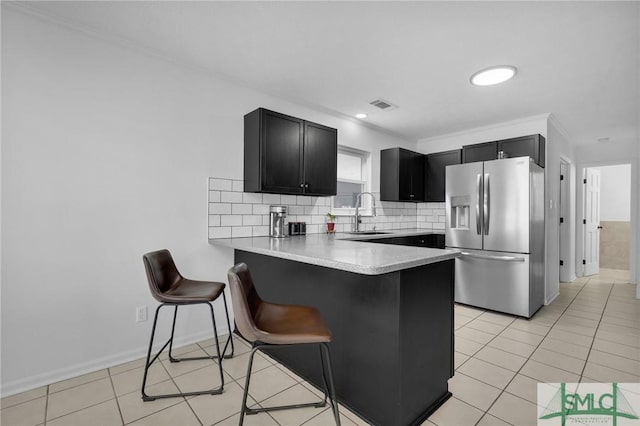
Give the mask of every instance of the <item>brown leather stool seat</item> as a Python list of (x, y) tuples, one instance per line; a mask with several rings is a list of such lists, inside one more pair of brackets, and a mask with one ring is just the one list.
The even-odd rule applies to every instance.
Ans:
[[(142, 387), (142, 400), (151, 401), (158, 398), (179, 397), (207, 394), (221, 394), (224, 386), (224, 380), (222, 368), (222, 358), (229, 358), (233, 356), (234, 349), (226, 297), (224, 291), (226, 284), (219, 282), (197, 281), (185, 278), (179, 273), (171, 255), (168, 250), (159, 250), (142, 255), (151, 293), (160, 304), (156, 309), (146, 361)], [(147, 395), (145, 389), (148, 370), (168, 345), (170, 362), (176, 362), (207, 359), (219, 359), (218, 366), (220, 377), (220, 385), (216, 388), (202, 391), (157, 395)], [(178, 306), (195, 304), (206, 304), (210, 309), (217, 355), (211, 356), (176, 358), (172, 357), (172, 349)], [(151, 360), (151, 354), (159, 312), (163, 306), (174, 306), (171, 336), (157, 354)], [(221, 356), (217, 335), (217, 331), (213, 307), (211, 303), (220, 297), (222, 294), (229, 334)], [(225, 353), (230, 346), (230, 354)]]
[[(326, 326), (320, 313), (317, 309), (309, 306), (276, 304), (263, 301), (259, 296), (256, 290), (249, 270), (246, 264), (240, 263), (230, 269), (228, 273), (235, 319), (237, 329), (242, 336), (252, 344), (245, 384), (240, 421), (242, 425), (245, 414), (249, 415), (269, 411), (293, 408), (312, 407), (326, 407), (328, 395), (330, 400), (336, 424), (340, 426), (340, 420), (333, 382), (333, 377), (328, 344), (331, 340), (331, 334)], [(297, 345), (300, 344), (318, 344), (320, 348), (320, 357), (324, 387), (324, 398), (321, 402), (251, 409), (246, 404), (250, 380), (253, 358), (256, 351), (268, 346), (281, 345)]]

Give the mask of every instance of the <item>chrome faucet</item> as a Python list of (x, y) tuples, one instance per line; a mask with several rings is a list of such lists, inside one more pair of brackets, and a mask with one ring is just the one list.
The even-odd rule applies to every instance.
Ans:
[[(355, 213), (354, 220), (355, 218), (354, 228), (354, 232), (359, 232), (360, 217), (359, 210), (361, 206), (362, 202), (361, 197), (365, 194), (369, 194), (372, 198), (372, 215), (376, 217), (376, 209), (375, 205), (376, 201), (374, 194), (370, 192), (362, 192), (357, 195), (355, 202)], [(360, 203), (360, 207), (358, 207), (359, 205)]]

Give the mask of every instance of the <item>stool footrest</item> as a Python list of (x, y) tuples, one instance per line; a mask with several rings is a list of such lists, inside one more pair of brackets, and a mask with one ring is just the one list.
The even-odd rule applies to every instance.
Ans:
[(200, 391), (179, 393), (159, 395), (143, 395), (142, 397), (143, 401), (153, 401), (157, 399), (179, 397), (183, 397), (201, 395), (218, 395), (223, 393), (223, 388), (222, 386), (215, 389), (204, 391)]
[(251, 408), (245, 407), (245, 414), (250, 415), (257, 414), (263, 412), (282, 410), (291, 409), (311, 407), (315, 407), (317, 408), (324, 407), (328, 404), (326, 400), (324, 401), (310, 403), (298, 404), (282, 406), (266, 407), (256, 408)]

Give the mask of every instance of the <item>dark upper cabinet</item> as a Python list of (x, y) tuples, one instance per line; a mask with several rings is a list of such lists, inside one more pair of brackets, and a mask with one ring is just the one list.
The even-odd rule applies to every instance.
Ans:
[(545, 138), (538, 134), (526, 136), (497, 141), (497, 148), (498, 152), (503, 151), (508, 158), (526, 156), (531, 157), (536, 163), (542, 167), (545, 167)]
[(445, 172), (448, 165), (460, 164), (462, 160), (462, 149), (448, 151), (435, 153), (425, 155), (425, 201), (430, 202), (445, 202)]
[(380, 157), (380, 196), (382, 201), (424, 201), (424, 155), (401, 148), (392, 148), (390, 149), (381, 150)]
[(259, 108), (244, 116), (244, 190), (248, 192), (262, 192), (286, 194), (313, 195), (327, 196), (336, 194), (337, 176), (337, 130), (332, 128), (268, 110)]
[(488, 142), (485, 143), (463, 146), (462, 151), (462, 163), (469, 163), (481, 161), (485, 161), (497, 159), (497, 142)]
[(532, 158), (541, 167), (545, 167), (545, 138), (537, 134), (478, 144), (462, 146), (462, 162), (467, 163), (492, 160), (499, 158), (499, 153), (503, 152), (505, 157), (511, 158), (515, 157), (528, 156)]

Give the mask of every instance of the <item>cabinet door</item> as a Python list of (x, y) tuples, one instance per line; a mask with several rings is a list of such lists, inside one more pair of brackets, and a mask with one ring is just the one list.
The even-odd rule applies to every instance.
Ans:
[(381, 201), (400, 201), (399, 190), (399, 160), (400, 148), (392, 148), (390, 149), (385, 149), (380, 151), (380, 197)]
[(398, 201), (408, 201), (412, 199), (412, 170), (414, 157), (412, 152), (404, 149), (399, 149), (398, 178)]
[(262, 168), (262, 190), (266, 192), (289, 193), (303, 193), (303, 171), (301, 166), (303, 158), (303, 120), (270, 111), (264, 110), (262, 120), (262, 140), (261, 144)]
[(417, 153), (412, 153), (411, 166), (411, 189), (409, 197), (409, 201), (424, 201), (425, 190), (424, 187), (425, 180), (424, 176), (425, 172), (424, 161), (424, 155)]
[(318, 124), (310, 122), (305, 122), (304, 131), (304, 191), (306, 195), (336, 195), (337, 183), (337, 130)]
[(463, 163), (469, 163), (483, 161), (493, 160), (497, 158), (497, 142), (489, 142), (485, 143), (463, 146), (462, 153), (462, 157)]
[(431, 154), (425, 156), (425, 201), (430, 202), (445, 202), (445, 176), (446, 166), (461, 163), (461, 149)]
[(503, 151), (508, 158), (527, 156), (531, 157), (536, 163), (542, 167), (544, 167), (545, 161), (545, 138), (538, 134), (498, 141), (497, 151)]

